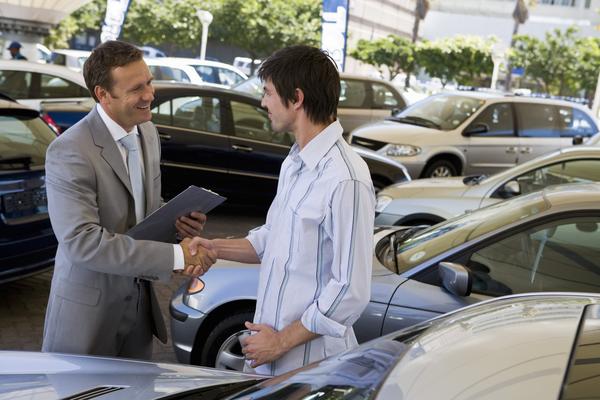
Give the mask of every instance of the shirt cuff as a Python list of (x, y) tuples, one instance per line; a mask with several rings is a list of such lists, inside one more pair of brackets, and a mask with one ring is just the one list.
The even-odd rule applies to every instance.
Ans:
[(316, 301), (304, 312), (301, 318), (301, 322), (306, 329), (316, 334), (324, 336), (328, 336), (336, 338), (341, 338), (345, 336), (349, 327), (339, 323), (327, 317), (319, 311)]
[(179, 270), (183, 270), (185, 266), (185, 257), (183, 249), (180, 244), (174, 244), (174, 253), (173, 270), (175, 271)]

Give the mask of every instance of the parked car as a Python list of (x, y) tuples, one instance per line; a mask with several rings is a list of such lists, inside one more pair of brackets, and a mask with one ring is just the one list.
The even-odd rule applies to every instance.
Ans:
[(489, 400), (570, 399), (591, 399), (597, 397), (600, 353), (596, 344), (600, 310), (598, 294), (537, 294), (505, 297), (466, 308), (405, 330), (398, 331), (348, 351), (278, 377), (268, 377), (180, 365), (162, 364), (130, 360), (47, 353), (0, 352), (0, 400), (26, 397), (31, 400), (88, 399), (104, 397), (117, 400), (144, 399), (232, 399), (245, 400), (290, 399), (307, 400), (320, 398), (341, 400), (362, 399), (386, 400), (407, 399), (462, 399), (477, 398)]
[[(265, 203), (271, 202), (275, 194), (280, 167), (294, 141), (293, 134), (272, 132), (268, 113), (260, 106), (260, 99), (231, 90), (185, 84), (155, 83), (155, 99), (152, 106), (153, 120), (161, 136), (163, 196), (169, 198), (193, 184), (204, 186), (225, 196), (246, 200), (250, 198)], [(371, 170), (372, 179), (377, 188), (382, 188), (393, 182), (409, 179), (402, 165), (369, 151), (359, 150)]]
[[(556, 291), (589, 292), (598, 293), (600, 289), (600, 184), (554, 186), (543, 191), (517, 197), (443, 222), (427, 229), (420, 227), (376, 227), (374, 231), (374, 252), (370, 302), (353, 328), (360, 343), (439, 315), (492, 297), (530, 292)], [(180, 287), (173, 297), (170, 306), (172, 341), (179, 362), (240, 370), (243, 360), (237, 338), (245, 328), (244, 321), (252, 321), (258, 284), (258, 266), (220, 261), (203, 276)]]
[(591, 146), (595, 146), (600, 144), (600, 133), (598, 133), (596, 134), (588, 139), (586, 142), (585, 140), (585, 144)]
[(524, 162), (543, 154), (572, 145), (574, 136), (588, 137), (598, 132), (597, 122), (588, 109), (578, 104), (565, 101), (478, 92), (461, 92), (434, 95), (416, 103), (386, 120), (361, 127), (353, 131), (351, 142), (396, 159), (406, 166), (412, 178), (440, 177), (477, 174), (491, 174)]
[(44, 166), (46, 149), (55, 136), (49, 127), (40, 119), (37, 111), (0, 96), (0, 283), (24, 277), (50, 268), (53, 264), (57, 246), (56, 240), (51, 228), (47, 208)]
[(243, 72), (230, 65), (214, 61), (194, 59), (190, 58), (170, 58), (144, 59), (156, 81), (167, 81), (186, 82), (196, 84), (208, 85), (227, 88), (248, 78)]
[[(384, 80), (357, 75), (341, 73), (341, 90), (337, 113), (338, 118), (344, 129), (345, 137), (349, 137), (349, 133), (359, 126), (371, 122), (381, 120), (406, 107), (408, 103), (401, 93), (391, 84)], [(247, 80), (236, 85), (232, 89), (260, 97), (262, 96), (263, 85), (258, 77), (252, 77)]]
[(168, 56), (164, 53), (164, 52), (159, 49), (149, 46), (141, 46), (140, 49), (144, 53), (144, 57), (153, 58), (163, 58)]
[(75, 71), (79, 72), (83, 70), (83, 66), (85, 62), (92, 52), (90, 51), (67, 49), (58, 49), (53, 51), (51, 55), (50, 62), (53, 64), (64, 66), (69, 68)]
[(577, 146), (563, 149), (534, 159), (491, 176), (475, 175), (460, 177), (420, 179), (400, 184), (394, 184), (379, 192), (377, 200), (375, 225), (431, 225), (460, 214), (516, 196), (540, 190), (550, 185), (573, 183), (581, 183), (600, 182), (600, 147), (582, 147)]

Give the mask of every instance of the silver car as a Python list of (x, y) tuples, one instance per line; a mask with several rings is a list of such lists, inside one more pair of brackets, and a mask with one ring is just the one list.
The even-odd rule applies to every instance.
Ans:
[(535, 158), (540, 155), (572, 145), (575, 137), (588, 137), (598, 132), (597, 122), (588, 109), (577, 104), (564, 101), (476, 92), (462, 92), (434, 95), (408, 107), (387, 120), (360, 127), (352, 132), (351, 142), (393, 158), (405, 165), (413, 179), (476, 174), (491, 174)]
[(555, 184), (600, 182), (600, 147), (570, 147), (532, 160), (491, 176), (479, 175), (459, 177), (421, 179), (399, 184), (395, 184), (387, 187), (378, 193), (375, 225), (432, 225), (454, 216), (516, 196), (533, 192)]
[[(495, 296), (540, 291), (600, 292), (600, 184), (580, 184), (549, 188), (544, 191), (517, 197), (441, 223), (425, 230), (415, 227), (376, 228), (374, 236), (375, 249), (370, 302), (353, 328), (360, 343), (470, 304)], [(180, 362), (240, 370), (244, 364), (237, 339), (244, 327), (244, 321), (252, 320), (258, 284), (258, 270), (256, 266), (221, 261), (201, 278), (181, 287), (172, 298), (170, 306), (172, 340), (177, 357)], [(456, 275), (469, 277), (462, 280), (456, 279)]]
[(573, 399), (597, 399), (600, 385), (598, 330), (600, 323), (600, 297), (596, 294), (555, 294), (509, 296), (478, 304), (372, 341), (357, 348), (272, 379), (266, 377), (178, 365), (159, 364), (136, 361), (45, 353), (0, 352), (0, 400), (110, 399), (117, 400), (150, 399), (208, 400), (337, 399), (341, 400), (362, 399), (386, 400), (409, 399), (484, 399), (488, 400)]

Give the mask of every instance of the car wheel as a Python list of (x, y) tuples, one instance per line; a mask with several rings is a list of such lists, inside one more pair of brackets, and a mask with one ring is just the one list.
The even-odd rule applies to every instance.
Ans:
[(424, 174), (424, 178), (444, 177), (457, 176), (458, 172), (456, 167), (451, 161), (444, 159), (440, 159), (431, 163), (427, 168)]
[(237, 311), (232, 315), (228, 316), (216, 325), (207, 337), (203, 345), (199, 363), (204, 366), (214, 367), (220, 369), (242, 371), (244, 366), (244, 359), (239, 342), (238, 337), (245, 329), (244, 322), (253, 320), (254, 311), (246, 309)]

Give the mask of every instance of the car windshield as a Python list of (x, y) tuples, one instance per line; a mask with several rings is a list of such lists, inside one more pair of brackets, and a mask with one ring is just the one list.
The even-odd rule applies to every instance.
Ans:
[(394, 121), (433, 128), (446, 131), (454, 129), (461, 124), (481, 107), (485, 102), (484, 100), (465, 96), (455, 95), (434, 95), (418, 102), (397, 113), (389, 119)]
[(38, 117), (32, 117), (31, 112), (26, 115), (14, 115), (15, 111), (5, 110), (0, 110), (0, 174), (9, 171), (24, 169), (40, 169), (44, 167), (45, 155), (48, 146), (55, 137), (55, 135), (49, 127)]
[(379, 261), (387, 268), (394, 272), (402, 273), (452, 248), (456, 247), (499, 228), (547, 210), (550, 206), (540, 191), (529, 195), (517, 197), (513, 199), (483, 208), (471, 213), (464, 214), (433, 226), (427, 229), (414, 231), (412, 235), (406, 235), (405, 231), (401, 230), (394, 233), (397, 239), (395, 243), (396, 249), (395, 253), (397, 265), (394, 261), (394, 251), (389, 245), (390, 239), (389, 235), (381, 240), (388, 246), (385, 250), (378, 252)]

